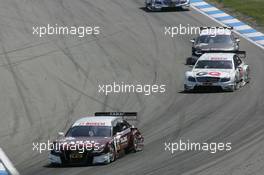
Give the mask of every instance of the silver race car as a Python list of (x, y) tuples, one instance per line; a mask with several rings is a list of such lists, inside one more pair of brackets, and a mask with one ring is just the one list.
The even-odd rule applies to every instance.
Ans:
[(189, 9), (190, 5), (190, 0), (145, 0), (146, 9), (150, 10), (151, 11), (160, 11), (165, 8), (174, 7), (179, 7), (183, 9)]
[(250, 81), (249, 75), (249, 71), (250, 71), (249, 67), (242, 59), (246, 57), (246, 51), (237, 51), (233, 53), (221, 51), (219, 53), (216, 51), (212, 52), (205, 53), (199, 58), (194, 66), (191, 71), (187, 71), (185, 74), (184, 90), (188, 92), (189, 91), (201, 89), (207, 89), (212, 87), (216, 87), (220, 88), (225, 91), (234, 91), (243, 86)]
[(194, 65), (198, 58), (202, 55), (203, 51), (217, 50), (220, 51), (238, 51), (239, 49), (239, 44), (240, 40), (235, 35), (232, 27), (202, 27), (200, 28), (201, 32), (200, 35), (195, 39), (191, 39), (192, 45), (192, 57), (188, 59), (187, 60), (186, 64), (189, 65)]

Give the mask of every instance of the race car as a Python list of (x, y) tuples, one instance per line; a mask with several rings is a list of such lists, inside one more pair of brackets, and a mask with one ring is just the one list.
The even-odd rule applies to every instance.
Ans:
[(246, 56), (246, 52), (244, 51), (229, 52), (217, 51), (212, 51), (208, 53), (205, 53), (199, 58), (194, 66), (191, 71), (187, 71), (185, 74), (184, 90), (187, 92), (200, 89), (206, 89), (214, 87), (217, 87), (225, 91), (234, 91), (243, 86), (247, 83), (249, 83), (250, 79), (249, 75), (250, 71), (249, 67), (243, 60)]
[(115, 161), (122, 153), (135, 152), (143, 150), (143, 143), (144, 139), (142, 135), (137, 128), (132, 125), (128, 123), (128, 120), (133, 121), (137, 119), (132, 117), (137, 117), (137, 113), (129, 112), (130, 113), (116, 112), (105, 112), (103, 113), (95, 113), (95, 116), (89, 117), (85, 117), (78, 120), (70, 127), (66, 134), (60, 132), (58, 139), (54, 141), (49, 156), (49, 160), (52, 165), (79, 164), (107, 164)]
[(220, 51), (220, 50), (225, 51), (238, 51), (239, 49), (239, 42), (240, 42), (239, 38), (236, 38), (232, 30), (234, 28), (230, 27), (201, 27), (200, 30), (200, 35), (195, 39), (190, 40), (192, 43), (192, 57), (188, 59), (187, 60), (186, 64), (190, 65), (194, 65), (198, 58), (202, 55), (203, 51), (217, 50)]
[(145, 0), (145, 4), (146, 8), (147, 9), (151, 11), (160, 11), (165, 8), (174, 7), (179, 7), (183, 9), (189, 9), (190, 5), (190, 0)]

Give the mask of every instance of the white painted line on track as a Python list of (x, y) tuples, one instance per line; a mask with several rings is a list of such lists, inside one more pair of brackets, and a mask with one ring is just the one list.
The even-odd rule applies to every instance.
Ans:
[(202, 8), (202, 11), (207, 12), (219, 10), (217, 8), (213, 7), (209, 7), (207, 8)]
[(229, 15), (225, 13), (219, 13), (221, 14), (216, 14), (210, 15), (215, 18), (216, 18), (229, 16)]
[(208, 3), (204, 2), (195, 2), (191, 4), (195, 6), (208, 5)]
[(8, 173), (4, 166), (1, 162), (0, 160), (0, 175), (8, 175)]
[(263, 33), (258, 32), (255, 32), (251, 33), (243, 34), (246, 35), (248, 37), (253, 37), (264, 36)]
[(0, 159), (2, 163), (2, 164), (7, 171), (12, 175), (19, 175), (18, 171), (16, 169), (13, 165), (12, 163), (2, 149), (0, 147)]
[(240, 26), (236, 26), (234, 27), (236, 30), (240, 30), (253, 29), (248, 25), (242, 25)]
[(238, 20), (234, 18), (234, 19), (223, 20), (222, 22), (226, 24), (237, 23), (238, 22), (242, 22)]
[(260, 41), (255, 41), (258, 43), (264, 45), (264, 40), (258, 40)]

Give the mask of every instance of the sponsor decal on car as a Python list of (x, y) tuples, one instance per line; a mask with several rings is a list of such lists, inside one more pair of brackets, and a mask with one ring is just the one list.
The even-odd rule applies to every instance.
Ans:
[(219, 72), (209, 72), (208, 74), (212, 76), (220, 76), (222, 74)]
[(83, 122), (79, 123), (79, 126), (103, 126), (107, 125), (103, 122)]
[(221, 75), (221, 73), (219, 72), (200, 72), (195, 75), (199, 76), (203, 76), (208, 75), (213, 76), (217, 76), (217, 77)]
[(212, 57), (211, 60), (227, 60), (227, 58), (225, 57)]

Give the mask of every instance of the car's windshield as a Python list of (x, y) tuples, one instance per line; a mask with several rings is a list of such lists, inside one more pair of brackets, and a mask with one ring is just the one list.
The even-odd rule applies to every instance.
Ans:
[(67, 132), (66, 137), (110, 137), (111, 135), (111, 127), (109, 126), (74, 126)]
[(197, 62), (195, 66), (196, 69), (232, 69), (233, 65), (232, 67), (232, 61), (228, 60), (201, 60)]
[(200, 43), (209, 44), (228, 44), (232, 43), (232, 40), (230, 36), (228, 35), (215, 35), (217, 36), (209, 35), (206, 35), (198, 37), (197, 42), (196, 40), (196, 44), (202, 44)]

